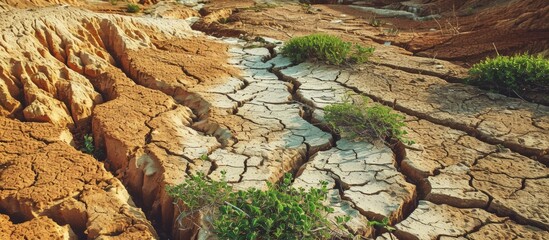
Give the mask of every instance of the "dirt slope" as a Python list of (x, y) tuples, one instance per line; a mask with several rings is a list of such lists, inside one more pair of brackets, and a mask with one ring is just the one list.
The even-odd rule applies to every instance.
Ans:
[[(193, 27), (215, 35), (232, 36), (236, 37), (242, 34), (253, 36), (268, 36), (280, 39), (286, 39), (292, 36), (315, 32), (326, 32), (338, 35), (353, 41), (367, 43), (374, 41), (381, 43), (389, 41), (408, 50), (415, 55), (454, 61), (463, 64), (472, 64), (488, 56), (495, 56), (494, 44), (501, 55), (527, 52), (534, 53), (545, 52), (549, 46), (547, 37), (549, 17), (549, 6), (546, 2), (533, 0), (521, 1), (506, 0), (502, 1), (490, 1), (472, 0), (454, 1), (440, 0), (437, 1), (346, 1), (352, 5), (314, 5), (306, 7), (290, 3), (279, 3), (277, 7), (247, 2), (218, 1), (206, 6), (205, 14), (211, 13), (218, 19), (227, 19), (218, 23), (198, 24)], [(358, 9), (351, 6), (364, 6), (417, 12), (418, 17), (436, 14), (441, 16), (437, 21), (431, 20), (418, 21), (406, 18), (389, 17)], [(371, 21), (375, 18), (382, 21), (380, 26), (371, 26)], [(232, 15), (217, 15), (220, 13), (231, 9)]]
[(499, 53), (505, 55), (524, 52), (535, 53), (546, 51), (549, 46), (549, 40), (547, 36), (549, 32), (549, 6), (546, 2), (533, 0), (519, 1), (461, 1), (456, 2), (455, 10), (449, 9), (450, 1), (444, 1), (434, 2), (435, 6), (443, 5), (443, 10), (449, 21), (459, 26), (459, 34), (453, 36), (443, 43), (435, 45), (426, 44), (422, 46), (422, 42), (409, 42), (409, 48), (419, 55), (426, 56), (434, 56), (436, 53), (438, 58), (474, 62), (482, 59), (486, 56), (495, 56), (494, 44)]
[[(196, 120), (202, 129), (222, 139), (228, 135), (214, 123), (209, 123), (209, 103), (188, 89), (203, 90), (214, 84), (221, 84), (239, 71), (224, 66), (226, 59), (226, 46), (204, 38), (196, 39), (187, 38), (196, 35), (183, 21), (136, 18), (99, 14), (69, 7), (50, 7), (37, 10), (11, 10), (3, 22), (2, 45), (7, 50), (0, 53), (2, 57), (2, 97), (0, 101), (3, 117), (14, 118), (29, 122), (47, 122), (62, 128), (73, 130), (77, 137), (92, 127), (96, 146), (106, 151), (107, 167), (118, 175), (137, 201), (153, 218), (165, 223), (166, 228), (170, 230), (174, 215), (172, 201), (163, 193), (166, 182), (174, 184), (180, 181), (186, 168), (180, 161), (191, 162), (220, 144), (216, 138), (204, 136), (189, 126)], [(172, 153), (171, 147), (179, 147), (177, 140), (188, 148), (182, 152), (191, 156), (182, 157), (162, 156), (143, 160), (150, 152), (158, 154), (165, 149)], [(173, 162), (177, 168), (165, 170), (162, 162)], [(18, 216), (23, 210), (17, 208), (7, 212), (11, 216)], [(99, 227), (105, 228), (113, 222), (106, 221)], [(167, 93), (139, 86), (135, 82)], [(189, 108), (179, 104), (184, 103), (195, 110), (196, 116)], [(203, 143), (192, 143), (202, 137)], [(9, 201), (3, 208), (11, 208)], [(33, 219), (28, 214), (24, 220)], [(69, 156), (72, 161), (82, 162)], [(57, 210), (51, 210), (55, 215)]]
[[(126, 96), (136, 97), (142, 95), (154, 99), (153, 91), (138, 87), (119, 70), (113, 66), (121, 62), (120, 56), (108, 52), (113, 49), (125, 49), (119, 53), (142, 47), (154, 47), (146, 31), (156, 31), (158, 40), (172, 36), (182, 37), (193, 34), (185, 23), (164, 24), (170, 21), (139, 20), (108, 15), (101, 15), (73, 8), (55, 7), (31, 11), (25, 10), (10, 10), (2, 22), (2, 48), (1, 54), (2, 118), (2, 175), (1, 211), (17, 222), (31, 221), (38, 216), (47, 216), (61, 226), (68, 223), (70, 228), (64, 227), (65, 235), (69, 234), (71, 229), (80, 237), (115, 236), (119, 238), (156, 238), (155, 231), (140, 209), (135, 208), (129, 195), (118, 179), (114, 178), (97, 160), (74, 149), (70, 130), (74, 126), (89, 130), (93, 107), (105, 100)], [(6, 117), (36, 122), (47, 122), (52, 124), (24, 123)], [(146, 108), (136, 110), (147, 113), (146, 104), (136, 103)]]

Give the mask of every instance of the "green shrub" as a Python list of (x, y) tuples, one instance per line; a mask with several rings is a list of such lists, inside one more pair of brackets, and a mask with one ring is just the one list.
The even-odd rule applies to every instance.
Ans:
[(374, 48), (368, 47), (363, 47), (359, 45), (346, 42), (335, 36), (323, 34), (313, 34), (307, 36), (292, 38), (285, 44), (281, 51), (282, 55), (289, 57), (294, 63), (299, 63), (311, 59), (315, 59), (325, 61), (337, 65), (347, 62), (354, 63), (362, 63), (367, 61), (368, 57), (372, 55)]
[(130, 2), (127, 6), (127, 12), (132, 13), (136, 13), (140, 11), (141, 10), (139, 6), (139, 5), (131, 3)]
[(82, 152), (89, 154), (94, 154), (95, 150), (94, 144), (93, 141), (93, 136), (86, 134), (83, 138), (84, 141), (83, 146), (81, 149)]
[(473, 66), (469, 71), (469, 76), (466, 82), (491, 90), (499, 92), (503, 94), (512, 95), (518, 94), (522, 92), (534, 91), (549, 92), (549, 60), (544, 58), (540, 55), (536, 56), (525, 54), (513, 56), (498, 56), (494, 59), (489, 58)]
[[(328, 190), (325, 182), (320, 189), (313, 188), (307, 191), (291, 187), (292, 178), (290, 174), (286, 174), (282, 182), (278, 185), (269, 184), (266, 191), (254, 189), (234, 191), (223, 181), (207, 180), (203, 174), (192, 176), (184, 183), (173, 187), (167, 187), (167, 193), (176, 200), (185, 204), (190, 210), (182, 216), (188, 216), (198, 210), (210, 209), (208, 215), (213, 216), (211, 224), (214, 233), (221, 239), (330, 239), (333, 232), (329, 221), (326, 216), (329, 212), (334, 212), (332, 208), (324, 206), (323, 202), (327, 197)], [(349, 219), (341, 217), (336, 219), (340, 225)]]
[(336, 131), (351, 138), (358, 139), (365, 139), (371, 141), (377, 139), (387, 142), (391, 139), (398, 140), (406, 144), (413, 144), (414, 142), (405, 138), (407, 132), (402, 128), (405, 127), (404, 116), (393, 112), (391, 108), (382, 105), (374, 104), (368, 105), (369, 99), (365, 97), (360, 102), (352, 103), (349, 99), (342, 103), (329, 105), (324, 108), (325, 115), (325, 119), (330, 126)]
[(220, 205), (229, 198), (229, 194), (231, 193), (231, 187), (224, 181), (213, 181), (208, 179), (202, 174), (200, 173), (195, 175), (191, 175), (184, 183), (174, 186), (168, 186), (167, 191), (170, 196), (177, 200), (183, 201), (186, 207), (190, 209), (189, 215), (200, 209), (206, 206), (215, 205)]

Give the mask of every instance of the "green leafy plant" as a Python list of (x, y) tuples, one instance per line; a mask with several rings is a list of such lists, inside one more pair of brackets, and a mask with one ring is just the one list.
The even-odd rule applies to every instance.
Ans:
[(410, 145), (414, 142), (405, 138), (407, 132), (402, 128), (405, 127), (404, 116), (393, 112), (391, 108), (377, 104), (369, 104), (369, 99), (365, 97), (358, 101), (352, 102), (348, 98), (342, 103), (329, 105), (324, 108), (325, 115), (325, 119), (335, 131), (354, 139), (362, 139), (371, 140), (380, 139), (387, 143), (392, 139), (397, 140)]
[(210, 160), (208, 155), (207, 154), (203, 154), (198, 158), (204, 161), (209, 161)]
[(363, 47), (359, 45), (346, 42), (335, 36), (324, 34), (314, 34), (306, 36), (293, 38), (288, 41), (281, 50), (281, 54), (290, 58), (295, 64), (310, 59), (315, 59), (325, 61), (327, 61), (332, 64), (339, 65), (346, 62), (353, 63), (362, 63), (367, 61), (368, 57), (372, 55), (374, 48), (368, 47)]
[(508, 95), (518, 95), (522, 92), (538, 91), (543, 92), (549, 92), (549, 60), (539, 55), (536, 56), (525, 54), (513, 56), (498, 56), (494, 58), (489, 58), (474, 65), (469, 71), (469, 77), (466, 81), (471, 84), (477, 85), (483, 88), (499, 92)]
[(88, 154), (94, 154), (95, 150), (93, 136), (88, 134), (85, 134), (83, 138), (84, 141), (81, 150), (82, 151)]
[(99, 148), (95, 148), (93, 136), (89, 134), (85, 134), (83, 138), (83, 143), (81, 148), (79, 149), (83, 152), (91, 155), (97, 159), (99, 160), (103, 160), (106, 156), (106, 155), (103, 149)]
[(140, 11), (141, 9), (139, 5), (131, 3), (130, 2), (127, 6), (127, 12), (132, 13), (136, 13)]
[[(229, 195), (232, 189), (227, 183), (226, 181), (214, 181), (206, 178), (203, 173), (197, 173), (199, 174), (189, 176), (184, 183), (174, 186), (167, 186), (167, 193), (172, 197), (178, 201), (182, 201), (190, 211), (187, 215), (193, 214), (195, 212), (204, 208), (222, 205), (224, 201), (229, 200)], [(222, 179), (226, 176), (222, 171)]]
[(117, 5), (118, 4), (118, 0), (109, 0), (110, 4), (113, 5)]
[(350, 62), (359, 63), (363, 63), (369, 60), (367, 59), (373, 54), (374, 48), (369, 47), (365, 47), (358, 45), (354, 45), (355, 49), (355, 54), (352, 55), (348, 58), (352, 61)]
[(396, 230), (397, 229), (393, 227), (389, 224), (389, 220), (386, 216), (381, 222), (379, 221), (371, 220), (373, 221), (368, 221), (368, 225), (373, 227), (385, 229), (389, 234), (390, 238), (393, 240), (393, 237), (392, 232)]
[[(167, 191), (178, 203), (182, 203), (191, 210), (183, 215), (188, 216), (198, 210), (210, 209), (209, 214), (213, 219), (210, 223), (214, 233), (221, 239), (332, 239), (334, 231), (333, 226), (326, 214), (333, 212), (332, 208), (322, 205), (327, 197), (328, 190), (324, 181), (321, 188), (313, 188), (306, 191), (302, 188), (296, 189), (291, 186), (292, 178), (290, 174), (286, 174), (280, 184), (268, 184), (268, 189), (264, 191), (252, 188), (247, 190), (232, 191), (225, 181), (213, 181), (200, 174), (190, 177), (185, 183), (171, 187), (167, 187)], [(348, 221), (349, 217), (337, 217), (336, 222), (341, 225)]]

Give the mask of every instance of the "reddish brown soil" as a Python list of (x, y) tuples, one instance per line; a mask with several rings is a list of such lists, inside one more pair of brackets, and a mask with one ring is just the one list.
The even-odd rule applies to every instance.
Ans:
[[(207, 5), (202, 14), (218, 13), (223, 9), (232, 9), (232, 15), (221, 17), (223, 23), (218, 22), (197, 24), (193, 27), (217, 36), (230, 36), (237, 37), (241, 35), (258, 36), (267, 36), (283, 40), (296, 36), (309, 34), (315, 32), (324, 32), (342, 36), (351, 41), (366, 43), (373, 41), (381, 43), (389, 41), (417, 55), (460, 62), (467, 64), (475, 63), (487, 56), (495, 56), (494, 44), (500, 54), (510, 54), (522, 52), (538, 53), (547, 50), (549, 46), (549, 24), (542, 24), (549, 22), (549, 6), (542, 1), (530, 0), (499, 3), (489, 3), (485, 1), (447, 1), (441, 0), (429, 4), (428, 8), (437, 13), (441, 13), (443, 17), (436, 21), (417, 21), (401, 18), (389, 18), (352, 8), (347, 5), (314, 5), (310, 8), (300, 5), (287, 3), (276, 7), (267, 7), (260, 5), (255, 5), (250, 1), (216, 1)], [(379, 27), (370, 27), (369, 20), (374, 17), (386, 23)], [(387, 33), (389, 29), (399, 29), (398, 37)], [(377, 6), (399, 1), (381, 1)]]
[[(447, 42), (440, 44), (430, 44), (428, 38), (424, 41), (412, 41), (405, 46), (422, 56), (436, 56), (443, 59), (468, 62), (477, 62), (487, 56), (494, 56), (498, 53), (504, 55), (524, 52), (535, 53), (546, 51), (549, 47), (549, 3), (542, 1), (526, 0), (524, 1), (504, 1), (499, 4), (491, 4), (486, 1), (457, 1), (461, 2), (467, 2), (458, 9), (456, 5), (457, 13), (453, 12), (446, 1), (446, 18), (438, 22), (453, 22), (454, 27), (459, 25), (459, 34), (452, 35)], [(466, 16), (453, 15), (473, 10), (472, 15)], [(472, 7), (480, 5), (477, 9)], [(481, 4), (485, 4), (483, 8)]]

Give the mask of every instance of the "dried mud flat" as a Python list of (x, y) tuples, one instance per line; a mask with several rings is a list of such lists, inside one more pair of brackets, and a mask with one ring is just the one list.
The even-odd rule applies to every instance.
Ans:
[[(397, 229), (394, 234), (399, 239), (547, 239), (549, 227), (549, 107), (488, 92), (456, 82), (467, 70), (448, 61), (413, 56), (399, 47), (376, 44), (375, 37), (362, 39), (377, 48), (370, 63), (348, 68), (340, 68), (319, 63), (294, 64), (277, 53), (281, 44), (274, 39), (268, 48), (255, 46), (236, 38), (214, 38), (193, 30), (187, 21), (180, 19), (199, 15), (180, 5), (171, 6), (175, 13), (156, 6), (152, 14), (163, 9), (163, 17), (129, 16), (91, 12), (101, 6), (49, 6), (20, 9), (9, 1), (0, 2), (1, 20), (0, 58), (0, 239), (142, 239), (169, 238), (187, 239), (197, 235), (198, 229), (181, 230), (175, 221), (178, 212), (165, 190), (165, 185), (181, 183), (189, 174), (201, 172), (217, 180), (225, 170), (229, 182), (237, 188), (261, 187), (278, 180), (287, 172), (296, 172), (294, 186), (313, 187), (327, 180), (331, 189), (329, 202), (336, 210), (330, 217), (344, 214), (352, 217), (345, 227), (364, 238), (390, 239), (388, 235), (369, 227), (366, 221), (387, 217)], [(383, 145), (340, 139), (325, 128), (322, 109), (329, 104), (341, 102), (347, 94), (368, 97), (405, 115), (410, 138), (417, 144), (392, 149)], [(92, 133), (97, 148), (105, 151), (100, 161), (77, 150), (82, 133)], [(233, 17), (220, 0), (216, 14), (201, 18), (197, 26), (214, 28), (218, 18)], [(53, 3), (46, 1), (29, 1), (24, 7)]]

